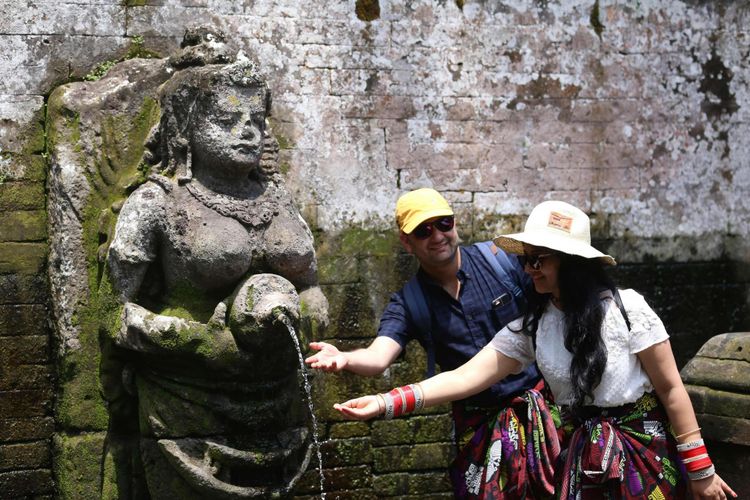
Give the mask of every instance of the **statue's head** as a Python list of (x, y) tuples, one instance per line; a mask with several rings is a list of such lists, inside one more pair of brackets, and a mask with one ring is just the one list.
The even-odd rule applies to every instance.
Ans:
[(241, 58), (232, 64), (210, 64), (178, 70), (160, 89), (161, 120), (148, 141), (146, 159), (159, 171), (167, 175), (177, 175), (181, 178), (190, 178), (197, 169), (211, 169), (206, 173), (229, 179), (244, 176), (262, 177), (272, 173), (278, 149), (276, 142), (267, 132), (266, 121), (271, 109), (271, 97), (267, 84), (249, 60)]

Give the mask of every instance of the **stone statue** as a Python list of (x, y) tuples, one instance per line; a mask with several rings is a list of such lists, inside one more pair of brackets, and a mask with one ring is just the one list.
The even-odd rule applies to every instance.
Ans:
[(298, 353), (286, 324), (298, 324), (301, 313), (324, 325), (327, 320), (327, 303), (318, 285), (312, 234), (287, 193), (277, 169), (278, 144), (267, 129), (271, 101), (268, 87), (250, 62), (243, 58), (231, 64), (210, 64), (227, 58), (215, 52), (216, 41), (209, 32), (194, 35), (203, 45), (190, 45), (171, 63), (178, 68), (159, 90), (161, 118), (148, 140), (145, 163), (151, 166), (150, 179), (132, 192), (121, 208), (107, 259), (109, 279), (122, 307), (118, 322), (105, 329), (101, 380), (111, 412), (105, 467), (116, 471), (105, 475), (104, 491), (119, 490), (118, 496), (191, 499), (275, 497), (287, 495), (310, 461), (311, 443), (305, 394), (300, 389)]

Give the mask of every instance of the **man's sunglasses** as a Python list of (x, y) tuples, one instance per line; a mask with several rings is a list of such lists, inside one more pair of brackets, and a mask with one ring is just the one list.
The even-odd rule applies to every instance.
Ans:
[(525, 255), (519, 255), (518, 259), (522, 267), (528, 264), (533, 270), (540, 270), (543, 264), (543, 259), (549, 257), (555, 254), (551, 253), (545, 254)]
[(411, 233), (416, 238), (421, 240), (429, 238), (433, 233), (435, 228), (441, 232), (447, 232), (453, 229), (455, 223), (454, 216), (445, 216), (431, 222), (424, 222), (418, 225)]

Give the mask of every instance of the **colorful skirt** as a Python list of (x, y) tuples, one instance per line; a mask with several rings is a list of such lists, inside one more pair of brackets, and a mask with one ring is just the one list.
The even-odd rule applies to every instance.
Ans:
[(596, 409), (583, 417), (564, 417), (566, 424), (572, 424), (575, 429), (567, 444), (566, 456), (557, 477), (559, 498), (567, 500), (610, 499), (682, 499), (687, 497), (687, 488), (682, 467), (677, 457), (676, 442), (672, 434), (664, 408), (655, 396), (649, 393), (642, 396), (636, 402), (615, 408)]
[(533, 389), (514, 399), (490, 420), (475, 427), (473, 436), (460, 450), (450, 469), (456, 499), (541, 499), (558, 498), (564, 500), (613, 499), (686, 499), (687, 491), (682, 467), (677, 460), (676, 442), (669, 430), (665, 410), (653, 394), (645, 394), (634, 403), (615, 408), (600, 409), (592, 408), (575, 417), (561, 413), (558, 407), (551, 403), (547, 392)]
[(461, 448), (449, 471), (456, 499), (544, 499), (553, 497), (555, 467), (561, 451), (560, 418), (556, 407), (547, 403), (549, 396), (546, 386), (542, 383), (535, 388), (527, 391), (522, 395), (511, 399), (507, 405), (489, 419), (485, 416), (477, 426), (476, 413), (467, 419), (464, 415), (455, 418), (458, 432), (463, 423), (473, 424), (474, 434)]

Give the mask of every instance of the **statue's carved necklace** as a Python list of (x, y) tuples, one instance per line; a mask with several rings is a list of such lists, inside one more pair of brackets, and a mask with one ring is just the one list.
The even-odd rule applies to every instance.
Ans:
[(275, 215), (279, 213), (280, 190), (271, 183), (267, 183), (264, 191), (261, 195), (254, 199), (241, 198), (214, 192), (194, 181), (190, 181), (184, 185), (192, 195), (206, 207), (224, 216), (232, 218), (246, 225), (256, 228), (269, 224)]

